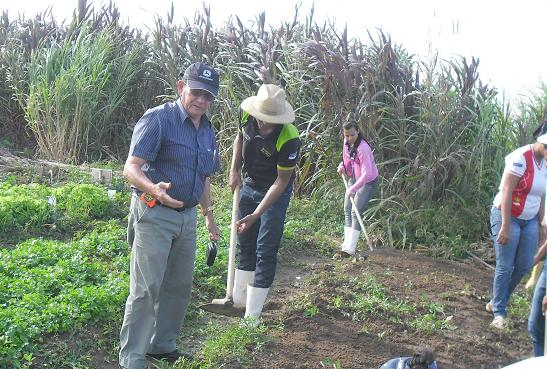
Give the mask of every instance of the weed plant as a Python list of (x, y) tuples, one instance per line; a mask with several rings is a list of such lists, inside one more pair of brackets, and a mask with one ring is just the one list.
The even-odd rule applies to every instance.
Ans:
[(125, 229), (112, 223), (109, 231), (104, 233), (92, 232), (82, 238), (69, 243), (36, 239), (25, 241), (12, 250), (4, 249), (0, 251), (0, 299), (3, 303), (0, 308), (0, 367), (17, 367), (22, 361), (23, 355), (34, 352), (37, 344), (47, 334), (66, 331), (80, 324), (103, 321), (120, 314), (120, 308), (128, 292), (128, 255), (125, 240)]
[[(398, 297), (394, 297), (386, 288), (377, 282), (374, 276), (366, 274), (360, 277), (350, 277), (341, 272), (336, 273), (328, 272), (313, 276), (305, 282), (308, 287), (300, 294), (294, 297), (287, 305), (290, 312), (300, 312), (305, 317), (312, 317), (320, 313), (330, 315), (347, 317), (355, 321), (365, 321), (372, 316), (415, 331), (420, 331), (429, 334), (437, 334), (443, 330), (452, 328), (450, 321), (445, 315), (443, 304), (424, 301), (418, 305), (411, 304)], [(333, 296), (329, 299), (325, 299), (324, 296)]]
[[(44, 236), (56, 236), (63, 237), (63, 233), (72, 234), (78, 230), (94, 228), (94, 222), (107, 220), (113, 218), (123, 219), (127, 213), (129, 197), (128, 192), (117, 192), (113, 200), (109, 199), (107, 189), (101, 185), (85, 183), (68, 183), (62, 186), (54, 187), (39, 183), (23, 184), (16, 184), (13, 178), (9, 178), (5, 181), (0, 182), (0, 242), (4, 243), (9, 245), (29, 237)], [(55, 198), (55, 205), (49, 202)]]

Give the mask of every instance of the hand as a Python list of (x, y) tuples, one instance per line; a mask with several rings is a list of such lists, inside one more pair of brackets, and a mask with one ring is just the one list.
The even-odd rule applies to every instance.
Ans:
[(151, 194), (155, 197), (164, 205), (173, 208), (180, 208), (184, 206), (184, 202), (175, 199), (168, 195), (166, 191), (171, 187), (171, 183), (161, 182), (153, 185), (152, 193)]
[(343, 166), (340, 166), (337, 171), (338, 175), (343, 176), (345, 174), (345, 170)]
[(355, 196), (355, 191), (354, 193), (351, 189), (347, 189), (346, 192), (346, 196), (351, 197), (349, 198), (354, 198)]
[(248, 215), (236, 222), (237, 233), (240, 234), (245, 232), (251, 228), (254, 223), (258, 220), (259, 216), (253, 213)]
[(241, 176), (238, 171), (230, 171), (229, 180), (228, 178), (228, 183), (232, 191), (233, 192), (234, 192), (236, 187), (241, 187), (242, 185), (242, 181)]
[(218, 240), (220, 237), (220, 233), (219, 229), (214, 220), (213, 217), (212, 213), (211, 213), (206, 217), (205, 221), (209, 234), (209, 238), (212, 240)]
[(543, 241), (547, 238), (547, 224), (546, 224), (543, 222), (541, 222), (540, 225), (540, 240)]
[(544, 259), (547, 252), (547, 241), (540, 246), (540, 247), (534, 256), (533, 263), (535, 265), (540, 262)]
[(544, 297), (542, 303), (542, 311), (544, 315), (546, 314), (547, 310), (547, 295), (545, 296)]
[(503, 224), (496, 239), (496, 242), (503, 245), (507, 243), (509, 241), (510, 231), (510, 227), (509, 225), (505, 226)]

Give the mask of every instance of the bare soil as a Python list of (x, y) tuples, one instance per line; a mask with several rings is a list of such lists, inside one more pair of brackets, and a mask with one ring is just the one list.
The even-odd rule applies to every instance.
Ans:
[[(380, 249), (373, 251), (367, 260), (355, 262), (349, 261), (334, 261), (303, 256), (296, 257), (288, 264), (281, 262), (263, 314), (263, 320), (269, 327), (282, 326), (282, 329), (272, 329), (274, 339), (266, 345), (254, 364), (253, 368), (341, 368), (345, 369), (378, 368), (391, 357), (410, 356), (417, 348), (426, 346), (434, 349), (440, 369), (499, 368), (532, 355), (531, 343), (527, 334), (525, 319), (512, 317), (509, 330), (501, 332), (489, 327), (492, 316), (483, 309), (491, 291), (492, 271), (479, 264), (472, 262), (464, 263), (438, 259), (393, 249)], [(430, 334), (409, 329), (373, 315), (358, 323), (341, 314), (330, 313), (321, 303), (333, 297), (327, 291), (323, 299), (317, 299), (319, 313), (307, 318), (302, 312), (288, 307), (287, 302), (294, 296), (313, 291), (314, 287), (301, 282), (308, 276), (334, 269), (334, 263), (345, 263), (345, 272), (350, 276), (361, 278), (366, 274), (370, 274), (393, 295), (417, 306), (428, 300), (443, 304), (445, 316), (452, 316), (453, 329), (437, 330)]]

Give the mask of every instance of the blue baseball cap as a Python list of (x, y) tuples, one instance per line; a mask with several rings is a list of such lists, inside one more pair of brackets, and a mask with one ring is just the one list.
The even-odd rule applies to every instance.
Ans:
[(218, 72), (209, 65), (201, 62), (197, 62), (190, 65), (185, 71), (183, 75), (183, 79), (188, 87), (192, 89), (201, 89), (207, 91), (216, 97), (218, 95), (219, 87), (219, 76)]

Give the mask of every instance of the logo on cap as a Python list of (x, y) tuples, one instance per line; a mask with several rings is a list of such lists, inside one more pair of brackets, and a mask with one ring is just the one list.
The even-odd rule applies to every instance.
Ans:
[(205, 80), (213, 82), (214, 80), (212, 76), (213, 74), (211, 70), (205, 67), (204, 66), (198, 78), (205, 79)]

